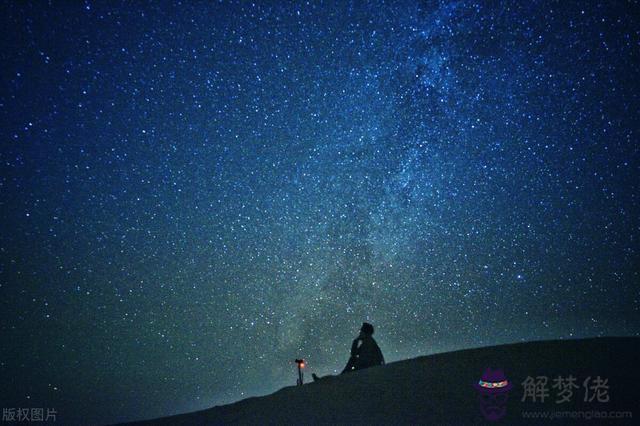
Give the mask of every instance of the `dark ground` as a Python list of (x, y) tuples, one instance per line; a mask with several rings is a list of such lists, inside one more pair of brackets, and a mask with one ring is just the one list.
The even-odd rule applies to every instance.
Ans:
[[(506, 416), (494, 424), (633, 424), (633, 418), (608, 420), (596, 419), (523, 419), (523, 413), (537, 411), (560, 412), (600, 412), (626, 411), (639, 418), (640, 376), (637, 362), (640, 355), (640, 338), (608, 337), (574, 340), (529, 342), (451, 352), (421, 357), (372, 368), (298, 387), (286, 387), (268, 396), (252, 398), (202, 411), (128, 424), (138, 425), (274, 424), (488, 424), (479, 410), (477, 394), (472, 385), (478, 380), (486, 367), (502, 368), (513, 385), (509, 398)], [(547, 376), (549, 396), (542, 402), (522, 401), (524, 390), (522, 383), (527, 376)], [(585, 402), (583, 382), (588, 376), (608, 379), (608, 402)], [(554, 377), (575, 376), (577, 386), (569, 403), (556, 404), (558, 390), (552, 387)]]

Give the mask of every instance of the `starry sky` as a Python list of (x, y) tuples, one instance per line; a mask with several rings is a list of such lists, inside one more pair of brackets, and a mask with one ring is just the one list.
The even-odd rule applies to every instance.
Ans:
[(455, 349), (520, 341), (612, 335), (640, 336), (640, 144), (640, 26), (637, 1), (541, 2), (469, 1), (194, 2), (3, 1), (1, 7), (0, 292), (0, 373), (3, 407), (55, 407), (59, 421), (108, 423), (200, 409), (274, 391), (296, 382), (294, 358), (305, 357), (308, 373), (331, 374), (344, 368), (352, 340), (364, 320), (375, 324), (377, 340), (388, 361)]

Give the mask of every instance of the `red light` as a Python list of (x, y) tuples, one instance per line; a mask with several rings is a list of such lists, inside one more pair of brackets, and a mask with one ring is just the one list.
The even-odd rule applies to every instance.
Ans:
[(305, 366), (304, 362), (299, 364), (300, 368), (304, 368)]

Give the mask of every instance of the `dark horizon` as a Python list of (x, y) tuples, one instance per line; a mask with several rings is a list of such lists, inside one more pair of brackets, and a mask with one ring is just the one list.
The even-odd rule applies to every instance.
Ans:
[(196, 410), (268, 393), (296, 382), (294, 359), (305, 358), (310, 373), (335, 374), (346, 364), (352, 340), (364, 320), (376, 326), (375, 338), (388, 362), (435, 352), (524, 341), (640, 334), (639, 252), (640, 226), (640, 25), (636, 1), (607, 3), (422, 1), (318, 2), (284, 5), (254, 2), (4, 2), (0, 6), (2, 26), (0, 116), (3, 141), (1, 152), (0, 331), (4, 342), (0, 365), (5, 405), (57, 409), (58, 417), (108, 423)]
[[(423, 356), (349, 374), (338, 376), (302, 387), (288, 386), (265, 396), (245, 399), (229, 405), (209, 408), (204, 410), (127, 423), (121, 426), (216, 424), (255, 424), (267, 419), (276, 424), (353, 424), (355, 419), (359, 424), (430, 424), (476, 424), (483, 421), (474, 393), (478, 372), (488, 361), (505, 368), (498, 368), (512, 385), (505, 418), (500, 420), (506, 424), (530, 424), (530, 418), (540, 418), (536, 414), (556, 414), (555, 423), (569, 413), (595, 415), (594, 410), (604, 409), (621, 417), (614, 417), (619, 424), (632, 424), (633, 412), (639, 393), (636, 385), (640, 370), (634, 360), (640, 345), (640, 337), (601, 337), (595, 338), (548, 341), (534, 341), (487, 347)], [(582, 397), (580, 386), (567, 400), (558, 405), (558, 398), (567, 398), (565, 394), (556, 389), (546, 397), (546, 406), (543, 401), (532, 402), (530, 397), (522, 399), (523, 384), (531, 374), (546, 376), (552, 372), (574, 373), (580, 377), (597, 372), (605, 377), (609, 386), (607, 402), (585, 403)], [(334, 396), (346, 394), (350, 396), (349, 401)]]

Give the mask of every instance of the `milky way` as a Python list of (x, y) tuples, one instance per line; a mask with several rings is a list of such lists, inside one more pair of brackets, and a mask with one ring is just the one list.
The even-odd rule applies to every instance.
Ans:
[(639, 246), (640, 118), (640, 34), (636, 2), (319, 2), (279, 5), (275, 2), (51, 2), (4, 2), (2, 8), (0, 120), (2, 124), (0, 270), (2, 352), (0, 368), (5, 407), (56, 407), (59, 421), (113, 422), (199, 409), (273, 391), (296, 382), (294, 358), (305, 357), (309, 373), (327, 374), (342, 370), (354, 335), (363, 321), (374, 323), (378, 342), (388, 361), (448, 350), (529, 340), (640, 334)]

